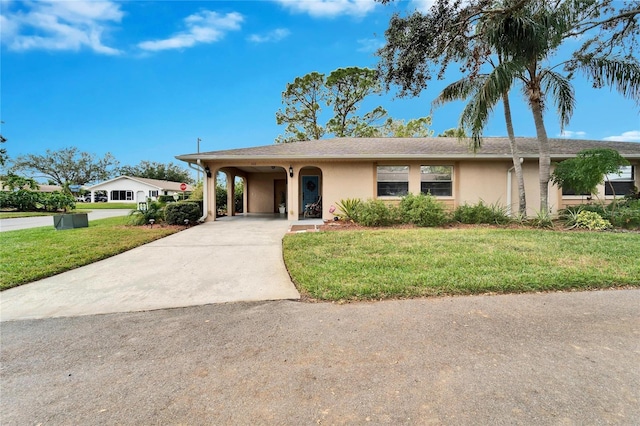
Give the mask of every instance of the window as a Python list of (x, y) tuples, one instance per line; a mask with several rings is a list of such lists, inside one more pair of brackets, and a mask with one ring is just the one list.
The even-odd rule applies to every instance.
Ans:
[(377, 196), (405, 196), (408, 192), (409, 166), (377, 166)]
[(149, 190), (149, 197), (152, 198), (157, 198), (158, 196), (158, 190)]
[(134, 200), (133, 199), (133, 191), (123, 190), (114, 190), (112, 191), (111, 192), (111, 200), (130, 201)]
[(421, 166), (421, 193), (429, 193), (434, 196), (452, 196), (452, 184), (453, 166)]
[(619, 169), (620, 174), (615, 173), (607, 175), (604, 183), (605, 189), (605, 195), (609, 195), (613, 196), (615, 191), (615, 196), (623, 196), (629, 194), (635, 186), (634, 178), (635, 174), (634, 173), (635, 171), (633, 166), (624, 166)]

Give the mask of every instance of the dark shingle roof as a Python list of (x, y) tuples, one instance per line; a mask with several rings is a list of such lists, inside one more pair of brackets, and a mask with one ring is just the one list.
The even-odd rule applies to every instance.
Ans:
[[(455, 138), (431, 137), (433, 138), (340, 138), (261, 146), (181, 155), (176, 157), (181, 160), (210, 159), (303, 159), (307, 158), (322, 159), (376, 159), (424, 157), (439, 158), (496, 158), (511, 157), (508, 138), (504, 137), (484, 138), (482, 146), (475, 154)], [(627, 158), (640, 158), (640, 143), (565, 139), (549, 139), (551, 158), (564, 158), (573, 156), (584, 149), (597, 148), (613, 148)], [(538, 157), (538, 144), (536, 138), (516, 138), (521, 157), (532, 158)]]

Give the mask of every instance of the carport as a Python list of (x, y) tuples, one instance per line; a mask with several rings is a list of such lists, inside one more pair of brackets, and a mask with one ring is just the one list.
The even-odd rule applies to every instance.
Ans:
[[(303, 220), (304, 206), (318, 201), (322, 196), (323, 181), (322, 176), (322, 170), (318, 167), (310, 165), (258, 163), (205, 161), (199, 162), (205, 172), (205, 188), (208, 208), (207, 220), (216, 220), (219, 206), (216, 205), (216, 188), (221, 180), (227, 191), (227, 217), (254, 214), (273, 214), (284, 219), (291, 221)], [(238, 181), (242, 182), (243, 191), (242, 196), (242, 209), (240, 212), (234, 201), (236, 186)]]

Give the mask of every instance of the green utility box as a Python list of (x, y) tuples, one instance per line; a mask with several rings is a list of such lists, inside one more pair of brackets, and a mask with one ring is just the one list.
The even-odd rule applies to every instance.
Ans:
[(54, 226), (56, 230), (61, 230), (88, 227), (88, 213), (75, 213), (71, 214), (53, 215)]

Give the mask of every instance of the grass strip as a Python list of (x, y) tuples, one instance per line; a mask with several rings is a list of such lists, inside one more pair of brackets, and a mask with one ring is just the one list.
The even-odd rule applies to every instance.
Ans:
[(635, 233), (585, 232), (566, 232), (534, 230), (471, 228), (467, 229), (402, 229), (308, 233), (287, 235), (283, 242), (285, 263), (292, 277), (302, 294), (313, 299), (339, 301), (491, 293), (509, 293), (602, 288), (640, 285), (640, 235)]
[(92, 210), (115, 209), (119, 209), (136, 210), (138, 207), (136, 203), (130, 203), (110, 202), (88, 203), (77, 202), (75, 204), (76, 210)]
[(16, 286), (54, 275), (107, 258), (179, 231), (179, 227), (162, 227), (132, 226), (128, 225), (128, 217), (124, 216), (90, 221), (89, 227), (57, 231), (52, 227), (45, 227), (3, 232), (0, 237), (2, 241), (0, 248), (0, 291)]

